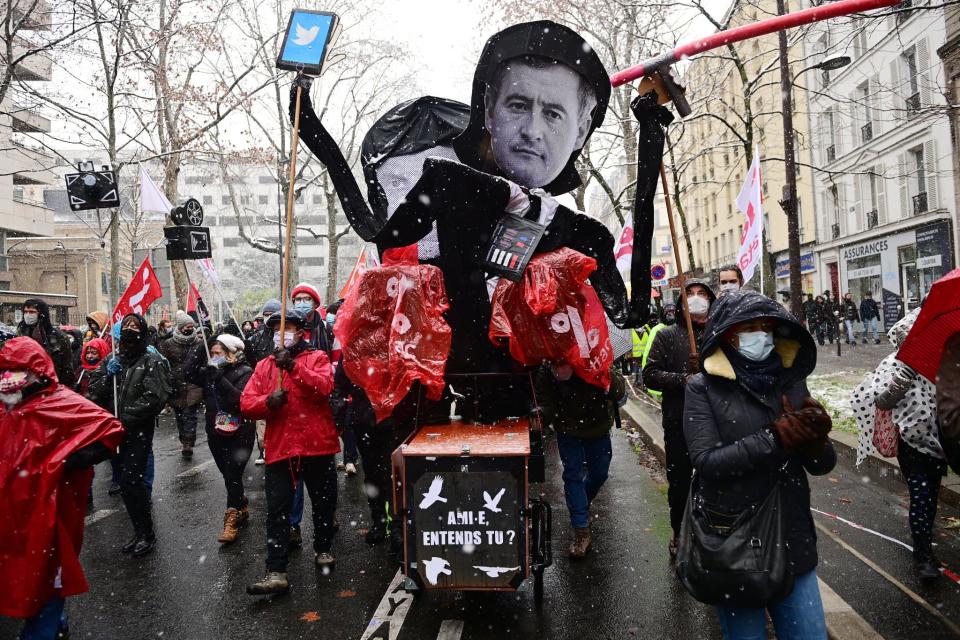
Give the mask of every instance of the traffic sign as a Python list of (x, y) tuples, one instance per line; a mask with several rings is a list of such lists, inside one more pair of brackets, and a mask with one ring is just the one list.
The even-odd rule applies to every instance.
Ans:
[(652, 280), (662, 280), (666, 278), (666, 267), (662, 264), (652, 264), (650, 272)]

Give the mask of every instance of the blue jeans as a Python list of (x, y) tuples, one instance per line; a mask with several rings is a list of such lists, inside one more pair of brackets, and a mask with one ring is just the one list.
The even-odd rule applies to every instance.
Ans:
[(289, 524), (291, 528), (295, 527), (299, 528), (303, 516), (304, 504), (304, 484), (302, 478), (297, 481), (296, 488), (293, 498), (289, 519)]
[(61, 626), (66, 626), (67, 620), (64, 610), (65, 600), (57, 595), (47, 602), (35, 616), (27, 619), (18, 640), (54, 640)]
[(750, 608), (716, 607), (724, 640), (765, 640), (767, 636), (766, 626), (767, 612), (769, 611), (778, 640), (827, 640), (827, 634), (824, 613), (820, 595), (816, 572), (813, 570), (795, 577), (795, 585), (791, 594), (781, 601), (765, 608)]
[(612, 457), (612, 446), (609, 434), (596, 438), (580, 438), (557, 431), (558, 450), (563, 466), (564, 491), (572, 526), (576, 528), (585, 528), (589, 526), (589, 506), (608, 477), (609, 468)]
[[(146, 470), (144, 476), (144, 481), (147, 491), (147, 498), (151, 500), (152, 494), (152, 488), (155, 476), (154, 455), (151, 447), (148, 457)], [(118, 486), (120, 482), (120, 471), (119, 456), (116, 455), (110, 458), (111, 472), (111, 483)]]
[(879, 329), (879, 318), (872, 318), (863, 321), (864, 328), (863, 341), (866, 342), (871, 331), (875, 340), (880, 340)]

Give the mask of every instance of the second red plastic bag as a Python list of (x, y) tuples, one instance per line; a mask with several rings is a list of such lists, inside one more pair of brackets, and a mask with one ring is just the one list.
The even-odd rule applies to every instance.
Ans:
[(494, 343), (507, 342), (512, 358), (526, 365), (537, 365), (546, 361), (571, 365), (577, 375), (592, 384), (608, 390), (613, 355), (603, 308), (595, 291), (586, 279), (597, 267), (594, 259), (568, 248), (562, 248), (537, 256), (530, 262), (520, 282), (514, 283), (501, 279), (494, 291), (489, 336)]

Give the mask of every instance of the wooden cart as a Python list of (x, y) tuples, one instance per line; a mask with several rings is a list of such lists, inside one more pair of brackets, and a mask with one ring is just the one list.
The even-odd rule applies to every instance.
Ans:
[(402, 522), (404, 546), (403, 569), (408, 589), (514, 591), (529, 577), (533, 577), (536, 604), (542, 603), (544, 570), (552, 563), (551, 540), (551, 507), (540, 492), (531, 492), (530, 484), (544, 481), (543, 432), (539, 416), (504, 420), (494, 424), (471, 424), (456, 422), (420, 426), (393, 454), (395, 522)]

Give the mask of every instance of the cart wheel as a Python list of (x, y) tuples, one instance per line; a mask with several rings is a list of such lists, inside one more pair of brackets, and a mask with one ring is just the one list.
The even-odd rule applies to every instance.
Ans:
[(542, 569), (539, 569), (534, 571), (534, 601), (535, 605), (538, 610), (542, 609), (544, 590), (544, 573)]

